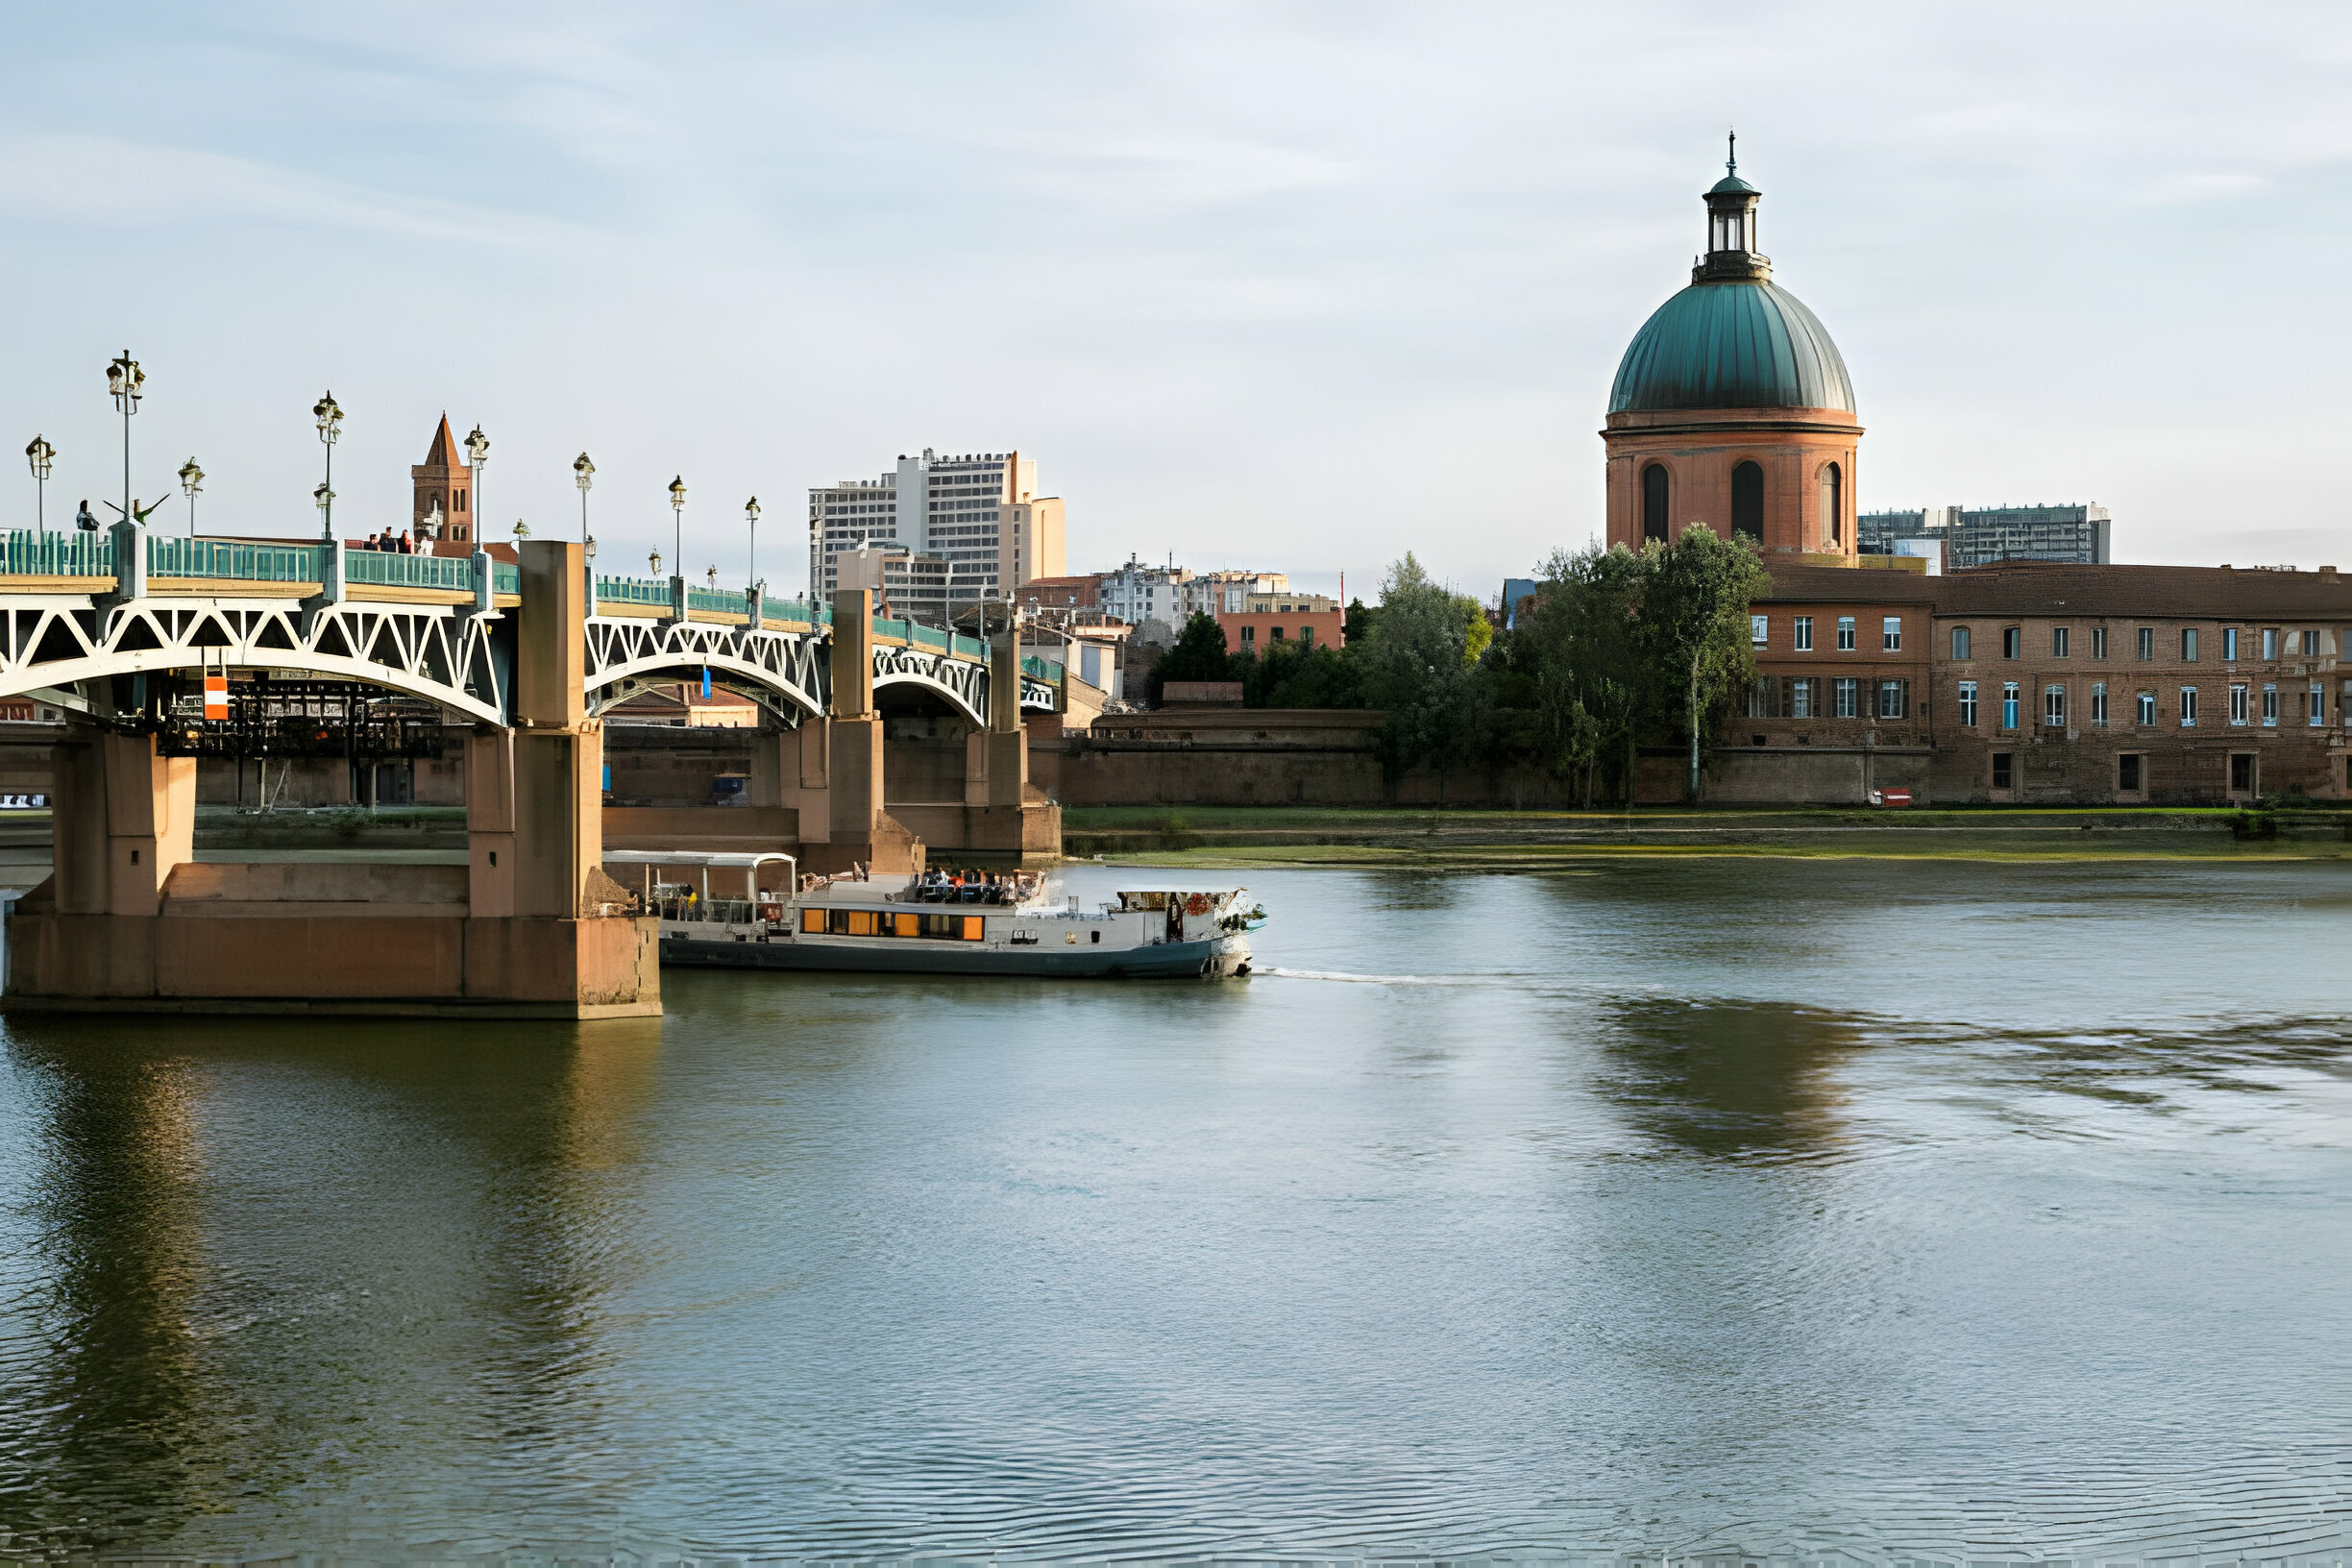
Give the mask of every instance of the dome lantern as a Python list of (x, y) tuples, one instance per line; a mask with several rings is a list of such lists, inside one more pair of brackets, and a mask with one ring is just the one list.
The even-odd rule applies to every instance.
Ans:
[(1770, 281), (1770, 261), (1759, 251), (1757, 241), (1757, 209), (1762, 193), (1737, 175), (1735, 132), (1729, 135), (1726, 176), (1706, 191), (1703, 198), (1708, 209), (1708, 238), (1706, 255), (1693, 272), (1693, 281)]

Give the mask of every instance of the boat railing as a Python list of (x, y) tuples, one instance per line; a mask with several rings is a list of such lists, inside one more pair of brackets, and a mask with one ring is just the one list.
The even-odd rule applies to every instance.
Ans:
[(656, 900), (659, 916), (665, 920), (683, 923), (696, 922), (718, 924), (747, 924), (763, 918), (758, 904), (747, 898), (719, 898), (703, 899), (691, 895), (667, 895)]

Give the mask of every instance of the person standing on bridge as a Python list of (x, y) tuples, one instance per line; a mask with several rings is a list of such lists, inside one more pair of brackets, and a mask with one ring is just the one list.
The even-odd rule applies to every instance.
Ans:
[(96, 532), (98, 524), (88, 505), (87, 499), (80, 502), (76, 519), (77, 527), (82, 531)]

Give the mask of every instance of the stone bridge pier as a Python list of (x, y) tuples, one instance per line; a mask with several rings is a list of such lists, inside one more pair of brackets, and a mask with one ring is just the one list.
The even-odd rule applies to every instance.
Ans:
[(587, 715), (582, 679), (585, 572), (578, 545), (534, 541), (523, 545), (509, 725), (479, 723), (466, 749), (469, 864), (197, 863), (192, 853), (195, 761), (158, 755), (155, 739), (120, 711), (74, 728), (58, 749), (54, 875), (18, 904), (10, 931), (6, 1008), (22, 1011), (435, 1014), (494, 1017), (594, 1018), (659, 1014), (656, 922), (625, 913), (626, 894), (601, 872), (601, 725)]

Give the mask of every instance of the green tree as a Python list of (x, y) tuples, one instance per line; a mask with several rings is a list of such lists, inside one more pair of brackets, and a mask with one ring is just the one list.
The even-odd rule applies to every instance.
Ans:
[(1753, 679), (1754, 663), (1748, 618), (1750, 602), (1770, 589), (1770, 581), (1752, 544), (1720, 538), (1708, 528), (1692, 527), (1670, 546), (1654, 546), (1646, 553), (1651, 562), (1638, 623), (1652, 686), (1646, 706), (1652, 724), (1662, 730), (1671, 722), (1687, 736), (1689, 748), (1688, 798), (1696, 803), (1703, 731), (1717, 721), (1733, 697)]
[(1385, 712), (1379, 739), (1384, 767), (1392, 782), (1416, 764), (1437, 769), (1442, 804), (1445, 771), (1466, 759), (1476, 736), (1485, 693), (1476, 664), (1492, 634), (1480, 604), (1434, 582), (1409, 551), (1384, 576), (1381, 605), (1359, 653), (1365, 702)]
[(1187, 621), (1176, 643), (1155, 660), (1149, 674), (1149, 698), (1158, 703), (1167, 681), (1224, 681), (1238, 678), (1234, 667), (1237, 660), (1228, 652), (1224, 629), (1212, 615), (1197, 611)]
[(1294, 708), (1360, 708), (1363, 706), (1361, 673), (1354, 653), (1327, 646), (1286, 641), (1267, 645), (1255, 658), (1241, 658), (1246, 705), (1257, 707)]

